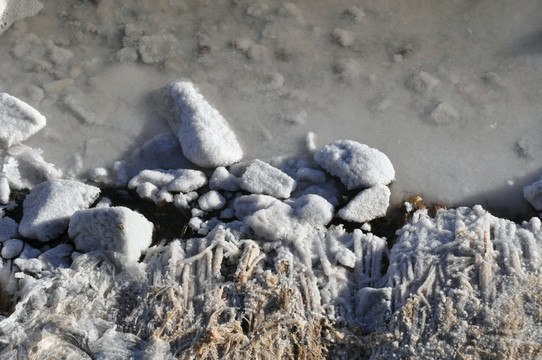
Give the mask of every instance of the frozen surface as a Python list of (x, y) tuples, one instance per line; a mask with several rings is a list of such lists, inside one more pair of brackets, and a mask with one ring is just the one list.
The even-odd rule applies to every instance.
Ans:
[(35, 187), (31, 193), (26, 197), (23, 207), (23, 217), (20, 224), (19, 231), (23, 236), (45, 242), (53, 239), (67, 229), (70, 218), (76, 211), (87, 208), (97, 199), (100, 192), (99, 188), (76, 181), (72, 180), (53, 180), (42, 183)]
[(180, 121), (176, 130), (184, 155), (195, 164), (202, 167), (213, 167), (230, 165), (241, 160), (243, 156), (243, 152), (235, 134), (232, 130), (223, 116), (204, 99), (191, 82), (185, 81), (168, 84), (168, 94), (173, 98)]
[(96, 208), (76, 211), (70, 219), (68, 233), (70, 237), (74, 239), (76, 250), (86, 252), (101, 250), (112, 250), (126, 255), (129, 259), (137, 261), (141, 255), (141, 252), (145, 250), (151, 245), (153, 228), (153, 224), (146, 219), (143, 215), (124, 207), (111, 207), (107, 208)]
[(353, 189), (370, 187), (378, 184), (387, 185), (395, 180), (395, 171), (391, 162), (387, 156), (378, 150), (351, 140), (339, 140), (326, 145), (314, 155), (315, 160), (325, 169), (331, 174), (339, 177), (349, 190)]
[(8, 148), (27, 139), (43, 128), (46, 124), (46, 118), (35, 109), (23, 101), (6, 93), (0, 93), (0, 147), (4, 148)]

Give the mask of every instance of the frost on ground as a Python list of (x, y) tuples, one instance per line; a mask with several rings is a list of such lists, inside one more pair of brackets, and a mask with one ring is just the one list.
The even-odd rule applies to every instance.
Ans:
[[(230, 165), (220, 162), (213, 169), (144, 169), (125, 181), (127, 188), (101, 189), (74, 179), (55, 179), (21, 187), (32, 191), (27, 195), (14, 188), (0, 212), (0, 312), (0, 358), (5, 359), (35, 358), (104, 359), (288, 359), (461, 359), (533, 359), (542, 357), (542, 225), (539, 217), (520, 224), (492, 216), (479, 206), (437, 210), (433, 217), (418, 201), (405, 204), (405, 223), (385, 231), (397, 231), (395, 237), (378, 236), (378, 218), (388, 215), (390, 191), (387, 185), (394, 180), (395, 170), (385, 153), (351, 140), (339, 140), (326, 145), (311, 158), (278, 158), (269, 163), (259, 160)], [(119, 180), (104, 169), (96, 169), (94, 180), (109, 185)], [(4, 178), (19, 171), (20, 163), (9, 157), (2, 169)], [(224, 131), (223, 123), (210, 123), (207, 130), (213, 140), (216, 128)], [(35, 177), (35, 172), (20, 172), (19, 183), (30, 184), (25, 176)], [(172, 149), (169, 140), (154, 143)], [(184, 152), (183, 136), (177, 137)]]

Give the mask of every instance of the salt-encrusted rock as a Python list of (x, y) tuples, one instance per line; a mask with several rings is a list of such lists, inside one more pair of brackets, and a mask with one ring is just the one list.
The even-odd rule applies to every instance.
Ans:
[(376, 185), (363, 191), (362, 191), (357, 195), (344, 207), (337, 213), (337, 216), (347, 221), (362, 223), (385, 215), (388, 207), (391, 193), (388, 187), (383, 185)]
[(245, 223), (249, 228), (253, 230), (256, 236), (262, 240), (273, 241), (292, 241), (296, 237), (301, 237), (302, 230), (298, 221), (292, 216), (293, 208), (289, 205), (280, 201), (276, 201), (268, 207), (257, 211), (246, 218)]
[(51, 180), (38, 185), (26, 198), (23, 204), (23, 217), (19, 227), (19, 231), (23, 236), (45, 242), (55, 238), (63, 232), (68, 226), (70, 217), (78, 210), (88, 208), (98, 197), (100, 192), (99, 188), (76, 181), (72, 180)]
[(0, 93), (0, 147), (4, 148), (8, 148), (27, 139), (43, 128), (46, 124), (46, 118), (30, 105), (6, 93)]
[(146, 250), (151, 244), (152, 240), (153, 224), (146, 219), (143, 215), (124, 207), (111, 207), (109, 208), (97, 208), (77, 211), (71, 218), (69, 226), (68, 234), (74, 241), (77, 250), (85, 252), (100, 250), (111, 250), (122, 253), (131, 259), (138, 261), (142, 251)]
[(230, 165), (241, 160), (243, 156), (243, 152), (235, 134), (221, 114), (207, 102), (201, 94), (197, 91), (192, 83), (187, 81), (172, 82), (168, 87), (168, 92), (175, 102), (177, 113), (181, 120), (177, 132), (183, 153), (190, 161), (202, 167), (211, 168)]
[(24, 244), (21, 240), (17, 239), (10, 239), (3, 242), (3, 244), (2, 249), (0, 254), (2, 258), (7, 259), (11, 259), (17, 257), (21, 252), (23, 250)]
[(314, 194), (308, 194), (310, 195), (305, 195), (296, 200), (293, 206), (295, 216), (300, 220), (305, 221), (314, 226), (325, 226), (333, 219), (334, 213), (334, 206), (322, 197)]
[[(197, 189), (207, 184), (207, 179), (204, 173), (198, 170), (186, 169), (166, 170), (158, 169), (156, 170), (143, 170), (129, 181), (128, 187), (137, 191), (140, 197), (150, 199), (156, 201), (169, 196), (164, 192), (180, 192), (187, 193)], [(173, 194), (170, 199), (173, 201)]]
[(236, 217), (241, 220), (259, 210), (267, 208), (279, 200), (271, 196), (265, 195), (252, 194), (238, 197), (234, 202), (234, 208)]
[(353, 45), (355, 41), (355, 36), (353, 32), (351, 31), (346, 30), (338, 28), (337, 28), (333, 30), (332, 35), (334, 41), (338, 44), (344, 47), (348, 47)]
[(48, 250), (41, 254), (38, 258), (43, 264), (44, 268), (55, 269), (61, 267), (66, 268), (70, 266), (71, 260), (71, 256), (74, 250), (72, 245), (67, 243), (63, 243), (59, 245)]
[(280, 170), (260, 160), (255, 159), (242, 175), (240, 187), (245, 190), (257, 194), (265, 194), (279, 198), (288, 198), (293, 190), (295, 190), (296, 184), (295, 180)]
[(186, 169), (179, 169), (174, 171), (175, 178), (168, 186), (168, 191), (187, 193), (198, 189), (203, 186), (207, 184), (207, 178), (204, 173), (198, 170)]
[(16, 237), (18, 234), (18, 225), (15, 220), (9, 217), (4, 217), (0, 219), (0, 242)]
[(524, 197), (537, 211), (542, 211), (542, 179), (524, 187), (523, 190)]
[(395, 171), (391, 162), (387, 156), (378, 150), (351, 140), (338, 140), (325, 146), (319, 151), (315, 153), (314, 158), (318, 164), (328, 171), (331, 174), (339, 177), (349, 190), (358, 188), (369, 187), (379, 184), (386, 185), (395, 180)]
[(35, 0), (2, 0), (0, 3), (0, 35), (13, 24), (17, 20), (36, 15), (43, 7), (39, 1)]
[(211, 211), (218, 210), (224, 207), (226, 203), (226, 199), (218, 192), (214, 190), (211, 190), (201, 196), (198, 200), (198, 204), (201, 210), (207, 211)]
[(239, 185), (240, 179), (234, 175), (229, 172), (225, 167), (217, 167), (214, 172), (209, 181), (209, 185), (211, 189), (217, 189), (229, 191), (235, 191), (239, 190)]

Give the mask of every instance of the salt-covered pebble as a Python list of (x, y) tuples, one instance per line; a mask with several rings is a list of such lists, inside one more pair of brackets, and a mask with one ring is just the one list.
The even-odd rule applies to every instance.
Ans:
[(213, 173), (209, 181), (209, 185), (211, 189), (216, 190), (216, 189), (230, 191), (235, 191), (239, 190), (239, 183), (240, 179), (235, 176), (228, 171), (225, 167), (217, 167)]
[(241, 220), (259, 210), (270, 207), (273, 204), (278, 201), (280, 201), (275, 198), (267, 195), (252, 194), (238, 197), (234, 202), (234, 208), (236, 217)]
[(246, 170), (241, 179), (241, 188), (255, 194), (265, 194), (279, 198), (288, 198), (293, 190), (295, 190), (296, 184), (292, 178), (280, 170), (256, 158)]
[(542, 179), (524, 187), (523, 192), (524, 197), (537, 211), (542, 211)]
[(378, 184), (386, 185), (395, 180), (395, 171), (391, 162), (387, 156), (378, 150), (351, 140), (338, 140), (325, 146), (314, 155), (314, 160), (331, 174), (339, 177), (349, 190), (358, 188), (369, 187)]
[(53, 269), (61, 267), (69, 267), (71, 263), (71, 255), (74, 249), (72, 245), (65, 243), (63, 243), (46, 251), (41, 254), (38, 258), (43, 264), (45, 268), (46, 267)]
[(346, 206), (339, 210), (337, 216), (345, 220), (359, 223), (363, 223), (385, 215), (388, 207), (391, 193), (388, 187), (380, 184), (362, 191), (349, 202)]
[(288, 241), (301, 236), (300, 231), (296, 231), (299, 228), (298, 223), (292, 215), (293, 211), (291, 206), (280, 201), (276, 201), (271, 206), (257, 211), (246, 218), (245, 222), (246, 226), (253, 230), (256, 236), (263, 240), (272, 241)]
[(406, 80), (406, 86), (413, 91), (418, 93), (422, 93), (426, 91), (430, 91), (438, 85), (440, 81), (428, 72), (422, 70), (418, 73), (413, 75)]
[(201, 196), (198, 200), (198, 204), (201, 209), (205, 211), (211, 211), (218, 210), (224, 207), (226, 201), (224, 197), (218, 192), (214, 190), (211, 190)]
[(53, 239), (60, 235), (67, 228), (70, 217), (78, 210), (84, 209), (90, 206), (98, 197), (100, 192), (99, 188), (73, 180), (51, 180), (38, 185), (26, 198), (23, 204), (23, 217), (19, 227), (19, 231), (23, 236), (45, 242)]
[(17, 98), (6, 93), (0, 93), (0, 147), (4, 148), (8, 148), (27, 139), (43, 128), (46, 124), (46, 118), (30, 105)]
[(207, 178), (204, 173), (198, 170), (188, 169), (179, 169), (174, 171), (175, 178), (168, 186), (168, 190), (174, 192), (181, 192), (186, 193), (194, 191), (207, 184)]
[(4, 217), (0, 219), (0, 242), (16, 237), (18, 234), (18, 225), (15, 220), (9, 217)]
[(315, 184), (324, 184), (326, 180), (326, 176), (325, 173), (319, 170), (308, 168), (300, 168), (296, 173), (296, 177), (297, 181), (306, 181)]
[(23, 250), (24, 244), (21, 240), (17, 239), (10, 239), (5, 241), (4, 241), (0, 255), (5, 259), (11, 259), (17, 257), (21, 252)]
[(177, 132), (183, 153), (190, 161), (202, 167), (211, 168), (230, 165), (241, 160), (243, 156), (243, 152), (235, 134), (221, 114), (211, 106), (189, 81), (172, 82), (168, 87), (168, 92), (175, 102), (177, 113), (181, 120)]
[(333, 219), (334, 213), (334, 207), (325, 199), (318, 195), (308, 194), (297, 199), (293, 206), (295, 216), (299, 219), (307, 222), (314, 226), (325, 226)]
[(41, 155), (42, 151), (39, 149), (35, 149), (21, 144), (16, 146), (11, 147), (8, 151), (9, 156), (4, 159), (4, 163), (2, 171), (7, 179), (11, 190), (30, 189), (39, 184), (45, 181), (60, 178), (62, 175), (62, 171), (58, 169), (52, 164), (45, 161)]
[(88, 252), (98, 250), (111, 250), (125, 254), (129, 258), (136, 261), (140, 258), (141, 252), (147, 249), (151, 245), (153, 229), (153, 224), (142, 215), (125, 207), (112, 207), (108, 208), (97, 208), (77, 211), (72, 217), (70, 221), (68, 233), (73, 240), (78, 251)]

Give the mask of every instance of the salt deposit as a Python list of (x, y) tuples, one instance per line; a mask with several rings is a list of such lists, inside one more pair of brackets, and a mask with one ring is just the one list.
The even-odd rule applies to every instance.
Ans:
[(38, 185), (25, 199), (23, 207), (23, 217), (20, 224), (19, 231), (23, 236), (45, 242), (53, 239), (67, 229), (70, 218), (77, 210), (88, 208), (98, 197), (100, 190), (96, 187), (71, 180), (52, 180)]
[(290, 177), (278, 169), (260, 160), (256, 159), (251, 163), (243, 174), (240, 181), (240, 187), (243, 189), (256, 194), (265, 194), (280, 198), (288, 198), (296, 186), (295, 180)]
[(381, 185), (377, 185), (362, 191), (351, 200), (349, 201), (347, 205), (338, 211), (337, 216), (344, 220), (359, 223), (363, 223), (385, 215), (389, 206), (389, 201), (391, 193), (388, 187)]
[(147, 249), (151, 245), (153, 226), (144, 216), (124, 207), (110, 207), (106, 208), (97, 208), (77, 211), (71, 216), (69, 224), (68, 234), (74, 241), (76, 249), (83, 252), (102, 250), (111, 250), (119, 252), (126, 255), (129, 259), (137, 261), (141, 255), (141, 252)]
[[(46, 4), (46, 12), (15, 24), (0, 36), (1, 88), (48, 117), (47, 126), (36, 133), (24, 130), (0, 152), (0, 266), (0, 358), (260, 358), (351, 359), (539, 358), (541, 352), (541, 220), (537, 217), (518, 223), (494, 216), (475, 203), (491, 204), (492, 209), (527, 219), (526, 200), (539, 209), (540, 144), (538, 130), (540, 108), (538, 34), (540, 3), (530, 0), (465, 5), (460, 2), (337, 2), (222, 2), (79, 2), (69, 1)], [(451, 206), (465, 203), (471, 207), (446, 208), (426, 206), (419, 197), (400, 206), (407, 197), (418, 193)], [(24, 5), (37, 2), (0, 0), (0, 15)], [(87, 173), (103, 190), (84, 184)], [(191, 79), (170, 83), (181, 75)]]
[(46, 118), (36, 110), (26, 103), (17, 98), (5, 93), (0, 93), (0, 147), (4, 148), (8, 148), (27, 139), (43, 128), (46, 124)]
[(191, 161), (202, 167), (213, 167), (230, 165), (241, 160), (243, 156), (243, 152), (235, 134), (220, 113), (208, 103), (196, 89), (192, 83), (187, 81), (171, 83), (168, 87), (168, 93), (175, 102), (180, 124), (176, 129), (184, 155)]
[(36, 15), (43, 7), (39, 1), (35, 0), (0, 0), (0, 35), (16, 21), (28, 17)]
[(379, 184), (386, 185), (395, 180), (395, 171), (388, 157), (378, 150), (351, 140), (339, 140), (325, 146), (314, 155), (315, 160), (332, 175), (338, 176), (348, 189), (355, 189), (365, 187), (370, 187)]

